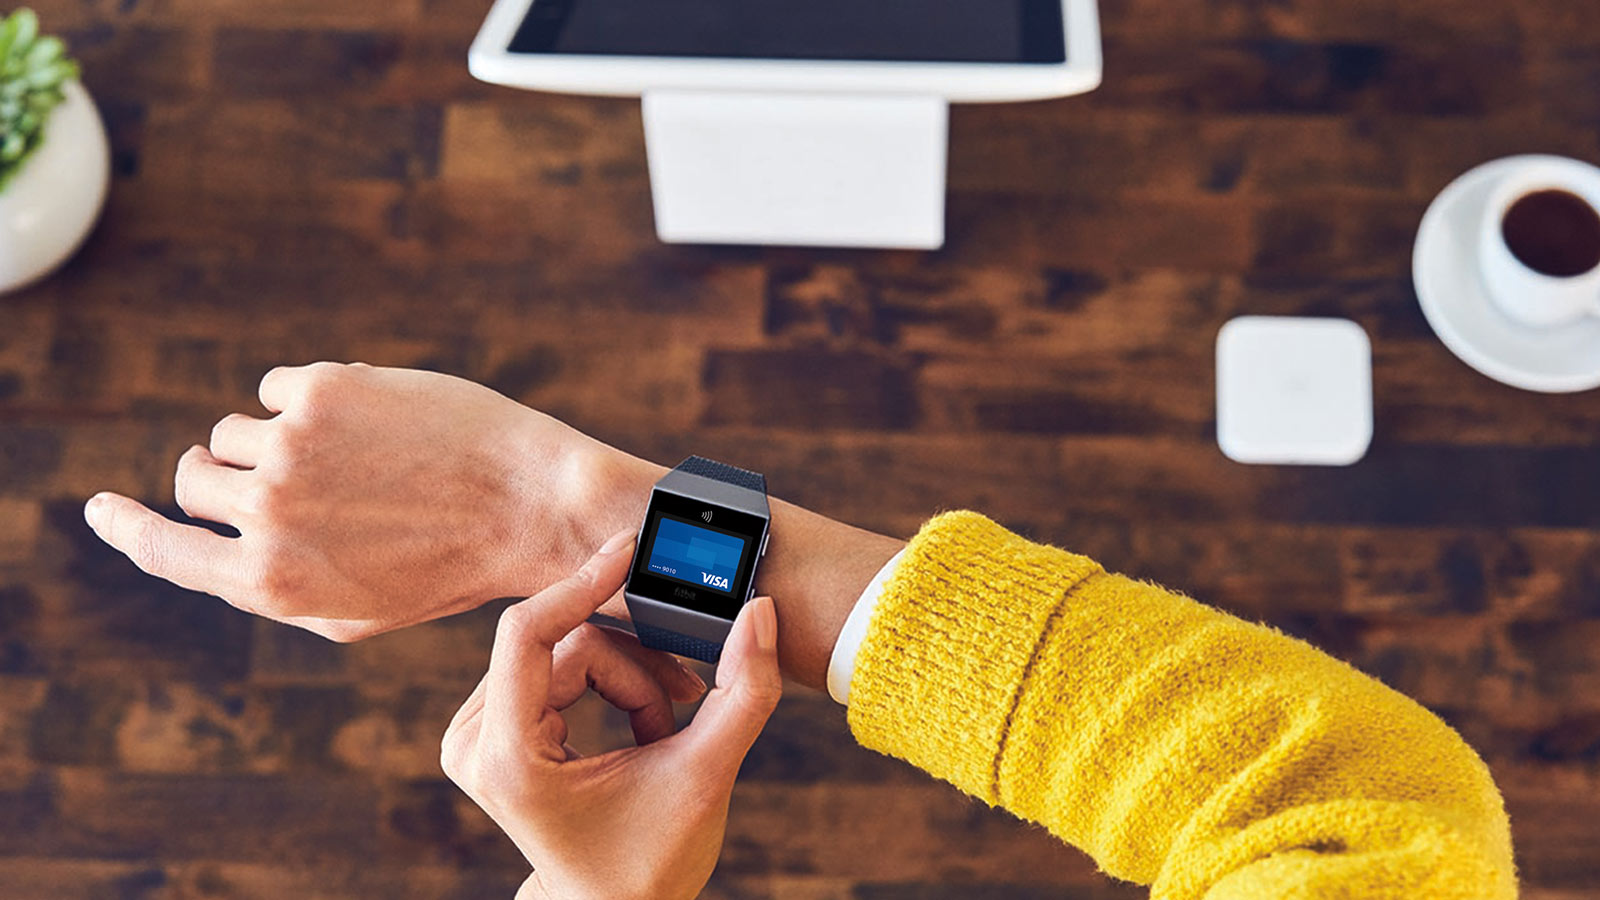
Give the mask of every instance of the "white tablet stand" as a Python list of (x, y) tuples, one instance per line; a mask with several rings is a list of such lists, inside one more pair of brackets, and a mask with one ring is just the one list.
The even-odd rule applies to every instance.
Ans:
[(648, 90), (643, 93), (643, 116), (657, 230), (664, 242), (936, 249), (943, 244), (948, 120), (948, 102), (939, 96)]
[(1102, 80), (1102, 53), (1097, 0), (1050, 0), (1027, 15), (1054, 19), (1047, 6), (1060, 2), (1061, 55), (1055, 56), (1054, 36), (1027, 24), (1020, 56), (1039, 61), (888, 60), (634, 55), (626, 53), (511, 50), (526, 22), (564, 17), (572, 0), (496, 0), (468, 53), (470, 71), (484, 81), (528, 89), (608, 96), (641, 96), (658, 235), (666, 242), (930, 249), (943, 245), (949, 103), (1008, 102), (1066, 97), (1095, 89)]

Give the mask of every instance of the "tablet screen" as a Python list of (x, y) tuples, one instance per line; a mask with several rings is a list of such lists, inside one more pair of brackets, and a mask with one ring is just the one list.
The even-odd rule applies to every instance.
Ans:
[(871, 61), (1062, 64), (1065, 58), (1061, 0), (535, 0), (509, 47), (513, 53)]

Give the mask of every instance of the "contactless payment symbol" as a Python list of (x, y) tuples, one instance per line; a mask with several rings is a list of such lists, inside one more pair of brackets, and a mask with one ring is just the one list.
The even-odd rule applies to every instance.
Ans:
[(713, 513), (710, 509), (702, 513), (700, 517), (704, 522), (709, 523), (712, 521)]

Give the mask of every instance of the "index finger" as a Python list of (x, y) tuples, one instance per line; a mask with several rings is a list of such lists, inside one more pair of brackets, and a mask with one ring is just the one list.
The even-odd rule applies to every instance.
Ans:
[(318, 372), (335, 369), (340, 365), (326, 360), (305, 365), (295, 366), (277, 366), (263, 376), (258, 389), (258, 395), (263, 407), (274, 413), (281, 413), (289, 408)]
[(302, 367), (278, 366), (270, 370), (262, 377), (258, 389), (258, 397), (263, 407), (272, 413), (281, 413), (288, 407), (295, 392), (297, 383), (301, 380)]
[(554, 646), (582, 623), (624, 584), (631, 555), (632, 531), (611, 538), (579, 571), (529, 599), (507, 608), (500, 617), (485, 683), (483, 726), (485, 738), (521, 745), (534, 735), (547, 705)]

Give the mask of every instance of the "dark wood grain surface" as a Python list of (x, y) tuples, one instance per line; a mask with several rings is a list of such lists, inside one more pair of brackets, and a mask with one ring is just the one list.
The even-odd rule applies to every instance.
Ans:
[[(779, 494), (863, 526), (907, 535), (933, 510), (964, 506), (1312, 640), (1434, 708), (1481, 749), (1506, 793), (1529, 899), (1600, 898), (1600, 395), (1534, 396), (1490, 382), (1459, 363), (1429, 333), (1408, 279), (1412, 233), (1430, 197), (1471, 165), (1511, 152), (1556, 152), (1600, 162), (1600, 3), (1572, 0), (1106, 0), (1106, 86), (1073, 100), (953, 111), (948, 248), (932, 254), (668, 247), (654, 239), (637, 102), (534, 95), (474, 83), (463, 64), (484, 0), (43, 0), (42, 18), (70, 38), (113, 135), (116, 177), (106, 217), (84, 251), (52, 281), (0, 301), (0, 895), (9, 898), (467, 898), (508, 896), (524, 871), (514, 850), (437, 769), (438, 735), (485, 665), (495, 609), (341, 648), (145, 578), (86, 531), (78, 509), (92, 491), (113, 487), (170, 508), (174, 460), (226, 411), (254, 409), (254, 384), (271, 365), (331, 358), (440, 369), (483, 381), (630, 450), (666, 461), (690, 449), (764, 468)], [(736, 797), (724, 862), (706, 897), (721, 900), (1141, 898), (1143, 890), (1102, 880), (1085, 857), (898, 764), (856, 748), (827, 698), (794, 688), (751, 757)], [(1348, 315), (1374, 338), (1377, 436), (1366, 461), (1344, 470), (1238, 467), (1214, 443), (1212, 344), (1223, 321), (1240, 313)], [(595, 747), (623, 740), (627, 725), (589, 705), (575, 731)]]

